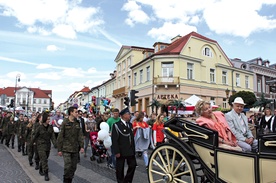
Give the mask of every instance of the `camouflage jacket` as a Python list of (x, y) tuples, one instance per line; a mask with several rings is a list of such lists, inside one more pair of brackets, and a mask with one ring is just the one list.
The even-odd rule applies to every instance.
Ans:
[(68, 152), (75, 153), (79, 152), (80, 148), (83, 148), (84, 144), (83, 139), (83, 135), (82, 130), (80, 126), (80, 124), (75, 118), (74, 122), (69, 121), (69, 118), (65, 118), (61, 126), (57, 141), (58, 152)]
[(45, 126), (44, 124), (40, 125), (39, 125), (37, 129), (34, 133), (33, 140), (32, 138), (32, 143), (34, 143), (35, 142), (37, 146), (37, 150), (40, 151), (50, 151), (51, 147), (51, 140), (53, 144), (56, 148), (56, 138), (54, 132), (53, 127), (50, 125)]

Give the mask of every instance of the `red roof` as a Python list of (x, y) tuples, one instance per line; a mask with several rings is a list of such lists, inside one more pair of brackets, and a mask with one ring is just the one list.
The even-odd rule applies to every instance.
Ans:
[(188, 34), (187, 35), (180, 38), (173, 42), (167, 47), (165, 49), (158, 51), (160, 52), (155, 53), (155, 55), (172, 54), (180, 54), (181, 51), (191, 37), (196, 37), (202, 39), (206, 41), (211, 41), (209, 42), (217, 43), (217, 41), (210, 39), (195, 32), (192, 32)]
[[(34, 98), (51, 98), (47, 95), (49, 94), (52, 95), (52, 90), (42, 90), (38, 88), (27, 88), (34, 92)], [(8, 96), (6, 97), (14, 97), (14, 95), (15, 87), (6, 87), (8, 88), (4, 88), (0, 89), (0, 95), (5, 94)], [(24, 87), (17, 87), (17, 90), (19, 90), (23, 88)]]
[(90, 92), (90, 91), (89, 87), (85, 87), (79, 92)]

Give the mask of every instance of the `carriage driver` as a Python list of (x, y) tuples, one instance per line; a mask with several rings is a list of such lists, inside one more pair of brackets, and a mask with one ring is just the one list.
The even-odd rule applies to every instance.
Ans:
[(258, 146), (258, 142), (253, 136), (251, 131), (248, 126), (248, 119), (244, 113), (242, 112), (245, 105), (244, 101), (241, 97), (237, 97), (232, 104), (233, 104), (233, 106), (232, 110), (225, 115), (227, 121), (229, 125), (230, 129), (235, 136), (238, 142), (238, 146), (242, 147), (243, 152), (257, 152)]

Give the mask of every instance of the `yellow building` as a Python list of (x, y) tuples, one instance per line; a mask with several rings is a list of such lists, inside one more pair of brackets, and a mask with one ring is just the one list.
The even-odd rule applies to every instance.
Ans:
[[(116, 99), (120, 99), (118, 104), (123, 108), (123, 99), (127, 94), (130, 89), (139, 90), (138, 97), (139, 95), (138, 104), (131, 109), (133, 110), (146, 111), (149, 115), (152, 110), (148, 107), (153, 98), (160, 100), (182, 99), (184, 100), (194, 94), (205, 100), (210, 101), (224, 108), (229, 108), (227, 101), (226, 90), (229, 90), (231, 96), (231, 92), (237, 92), (242, 90), (249, 91), (253, 91), (253, 72), (233, 67), (230, 60), (216, 41), (203, 36), (195, 32), (192, 32), (184, 37), (178, 36), (173, 38), (171, 44), (158, 42), (153, 45), (154, 49), (137, 47), (129, 47), (123, 46), (117, 56), (115, 60), (117, 64), (117, 72), (116, 85), (118, 89), (113, 91), (113, 95)], [(167, 109), (164, 105), (162, 110)]]

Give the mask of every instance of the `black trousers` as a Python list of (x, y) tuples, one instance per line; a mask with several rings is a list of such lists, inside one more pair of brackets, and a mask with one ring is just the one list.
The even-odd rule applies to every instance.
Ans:
[[(117, 158), (116, 159), (116, 172), (117, 182), (120, 183), (130, 183), (132, 182), (135, 171), (137, 164), (136, 160), (135, 155), (131, 156), (124, 156)], [(126, 175), (124, 175), (124, 169), (125, 161), (127, 162), (128, 168)]]

